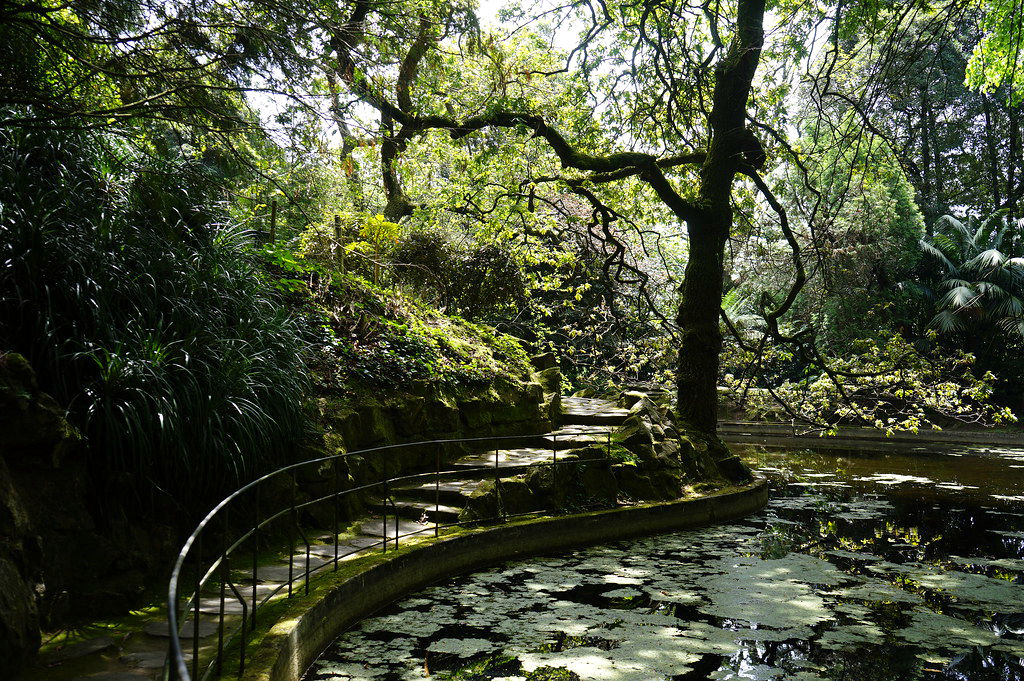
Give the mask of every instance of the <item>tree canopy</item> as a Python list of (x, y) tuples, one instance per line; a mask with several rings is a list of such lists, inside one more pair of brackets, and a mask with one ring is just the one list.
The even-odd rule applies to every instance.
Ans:
[(17, 1), (4, 5), (0, 33), (12, 54), (0, 67), (0, 122), (12, 151), (23, 132), (90, 140), (91, 181), (139, 225), (149, 224), (171, 243), (231, 222), (263, 235), (275, 229), (286, 245), (252, 249), (283, 277), (277, 287), (288, 295), (332, 281), (328, 270), (366, 275), (369, 285), (405, 287), (433, 306), (508, 330), (538, 350), (556, 347), (577, 386), (612, 379), (674, 382), (677, 408), (692, 436), (729, 458), (715, 431), (722, 369), (720, 355), (748, 357), (747, 377), (765, 387), (826, 377), (842, 392), (842, 376), (855, 375), (862, 340), (876, 344), (869, 371), (887, 372), (900, 364), (904, 346), (925, 355), (945, 348), (978, 353), (978, 376), (1009, 365), (1020, 319), (1016, 289), (999, 284), (998, 351), (981, 353), (962, 339), (962, 321), (996, 299), (989, 270), (956, 285), (948, 226), (970, 217), (996, 215), (1006, 229), (999, 254), (1016, 263), (1024, 182), (1024, 144), (1021, 133), (1021, 24), (1013, 1), (803, 3), (786, 0), (722, 0), (718, 2), (597, 0), (511, 4), (483, 23), (476, 3), (459, 0), (363, 0), (168, 4), (135, 0), (71, 3)]

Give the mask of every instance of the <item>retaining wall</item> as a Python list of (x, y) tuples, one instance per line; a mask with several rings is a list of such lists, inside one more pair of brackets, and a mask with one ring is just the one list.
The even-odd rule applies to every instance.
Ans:
[(738, 518), (759, 510), (768, 502), (767, 481), (759, 479), (746, 486), (696, 499), (669, 502), (508, 524), (440, 540), (370, 567), (338, 585), (304, 613), (284, 624), (278, 624), (275, 633), (265, 639), (264, 645), (276, 647), (273, 664), (247, 671), (245, 678), (263, 681), (296, 681), (322, 652), (348, 627), (399, 598), (444, 578), (481, 569), (510, 560), (616, 540), (697, 527)]

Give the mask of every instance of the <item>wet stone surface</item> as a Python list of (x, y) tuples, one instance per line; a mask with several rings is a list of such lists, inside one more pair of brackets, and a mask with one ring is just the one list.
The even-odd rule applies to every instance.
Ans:
[(342, 636), (307, 673), (307, 680), (399, 681), (425, 678), (515, 681), (627, 681), (708, 679), (883, 680), (913, 679), (1024, 680), (1024, 502), (1024, 473), (1019, 461), (968, 457), (872, 456), (751, 451), (746, 460), (773, 479), (773, 500), (765, 511), (740, 523), (613, 544), (571, 554), (515, 563), (427, 588)]

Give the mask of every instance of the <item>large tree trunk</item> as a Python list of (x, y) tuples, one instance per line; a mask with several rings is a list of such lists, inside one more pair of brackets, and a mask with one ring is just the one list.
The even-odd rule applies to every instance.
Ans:
[(717, 416), (717, 383), (722, 337), (719, 325), (719, 311), (721, 304), (724, 267), (724, 246), (729, 233), (729, 224), (714, 224), (710, 219), (707, 223), (689, 225), (689, 255), (682, 285), (677, 321), (681, 331), (677, 372), (677, 408), (680, 418), (693, 428), (711, 435), (716, 434)]
[(731, 455), (717, 435), (717, 382), (722, 339), (719, 325), (724, 273), (724, 249), (732, 228), (732, 186), (741, 164), (761, 156), (758, 140), (745, 128), (747, 104), (763, 41), (764, 0), (738, 0), (736, 30), (727, 54), (717, 66), (712, 108), (709, 118), (710, 139), (707, 156), (701, 169), (699, 195), (700, 215), (687, 218), (689, 241), (688, 261), (680, 291), (681, 297), (677, 318), (681, 331), (677, 372), (677, 407), (681, 422), (688, 431), (692, 443), (710, 454), (722, 474), (733, 481), (748, 478), (749, 473), (736, 457)]

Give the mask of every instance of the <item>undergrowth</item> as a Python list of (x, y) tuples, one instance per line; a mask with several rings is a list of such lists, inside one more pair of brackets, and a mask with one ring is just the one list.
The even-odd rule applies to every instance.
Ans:
[(518, 339), (456, 316), (446, 315), (411, 292), (396, 285), (376, 284), (355, 272), (342, 272), (328, 263), (298, 256), (282, 246), (267, 246), (263, 252), (268, 268), (293, 305), (305, 311), (306, 321), (315, 336), (308, 356), (316, 384), (323, 390), (354, 396), (380, 393), (380, 389), (415, 392), (435, 389), (454, 394), (477, 392), (501, 382), (516, 382), (531, 372), (529, 358)]
[[(303, 422), (302, 403), (308, 380), (301, 357), (302, 329), (261, 275), (247, 232), (194, 209), (186, 187), (146, 187), (147, 173), (111, 162), (93, 139), (65, 133), (9, 132), (0, 136), (0, 181), (6, 189), (0, 200), (0, 349), (24, 353), (38, 373), (41, 387), (69, 408), (69, 420), (85, 434), (89, 467), (105, 498), (196, 511), (256, 474), (282, 462)], [(140, 195), (170, 194), (162, 214), (140, 203)]]

